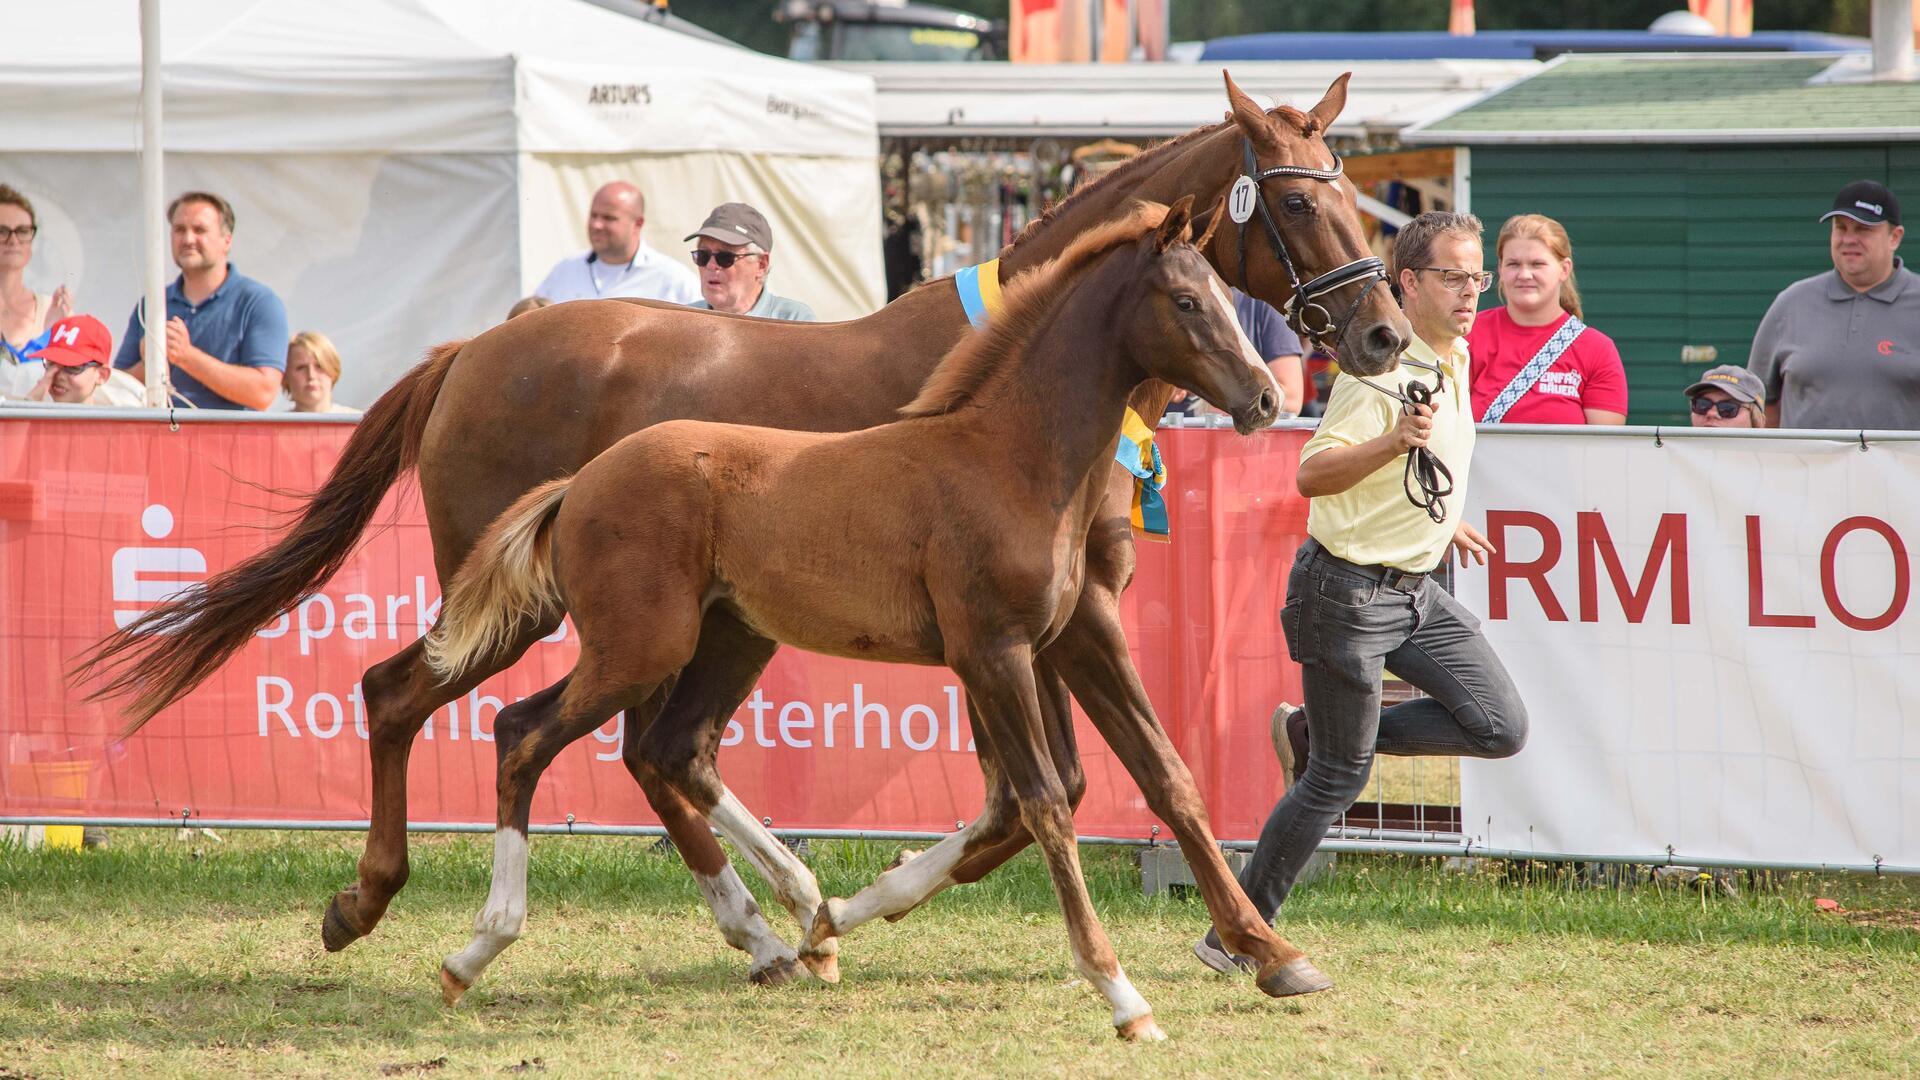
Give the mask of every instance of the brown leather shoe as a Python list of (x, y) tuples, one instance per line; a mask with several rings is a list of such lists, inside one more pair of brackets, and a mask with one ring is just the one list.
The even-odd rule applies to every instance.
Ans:
[(1274, 712), (1270, 724), (1270, 736), (1276, 756), (1282, 765), (1286, 787), (1291, 789), (1306, 766), (1308, 751), (1308, 729), (1304, 709), (1283, 701)]

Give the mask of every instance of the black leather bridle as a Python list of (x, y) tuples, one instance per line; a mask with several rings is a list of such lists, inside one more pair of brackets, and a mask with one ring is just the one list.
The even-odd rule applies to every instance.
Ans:
[[(1343, 161), (1335, 154), (1330, 170), (1286, 164), (1260, 169), (1251, 140), (1243, 141), (1243, 178), (1251, 183), (1254, 190), (1254, 205), (1276, 257), (1287, 276), (1292, 293), (1281, 312), (1297, 334), (1331, 352), (1336, 352), (1335, 342), (1373, 290), (1389, 278), (1383, 260), (1372, 256), (1354, 260), (1303, 282), (1276, 221), (1267, 204), (1263, 184), (1270, 179), (1299, 178), (1334, 184), (1343, 174)], [(1364, 283), (1344, 314), (1336, 318), (1318, 299), (1355, 283)], [(1241, 289), (1249, 293), (1247, 227), (1253, 216), (1237, 223)]]
[[(1296, 178), (1335, 184), (1343, 174), (1343, 160), (1335, 153), (1331, 169), (1283, 164), (1261, 170), (1251, 140), (1243, 141), (1243, 178), (1252, 184), (1254, 205), (1276, 257), (1287, 276), (1292, 293), (1282, 311), (1289, 326), (1299, 335), (1337, 356), (1336, 341), (1372, 291), (1389, 277), (1383, 260), (1372, 256), (1354, 260), (1303, 282), (1267, 202), (1263, 185), (1269, 179)], [(1454, 492), (1450, 471), (1431, 450), (1421, 446), (1408, 452), (1402, 486), (1410, 502), (1439, 523), (1447, 518), (1443, 499)], [(1444, 376), (1439, 367), (1402, 357), (1402, 364), (1432, 370), (1437, 378), (1432, 388), (1416, 380), (1395, 391), (1361, 376), (1351, 376), (1373, 389), (1400, 401), (1410, 411), (1416, 405), (1432, 406), (1432, 398), (1444, 389)], [(1337, 319), (1318, 299), (1355, 283), (1363, 283), (1351, 305)], [(1253, 215), (1237, 223), (1241, 288), (1249, 293), (1247, 229)]]

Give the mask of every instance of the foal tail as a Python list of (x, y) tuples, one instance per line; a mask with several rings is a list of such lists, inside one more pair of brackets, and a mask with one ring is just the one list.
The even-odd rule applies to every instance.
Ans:
[(94, 699), (132, 694), (123, 735), (130, 734), (207, 679), (264, 626), (328, 582), (351, 555), (389, 488), (417, 463), (423, 432), (453, 362), (465, 341), (453, 341), (435, 347), (368, 410), (349, 439), (332, 472), (287, 533), (272, 546), (147, 612), (85, 653), (69, 677), (76, 682), (103, 674), (107, 682), (88, 696)]
[(526, 494), (492, 523), (460, 568), (447, 591), (439, 619), (425, 640), (424, 660), (443, 683), (451, 682), (482, 660), (511, 646), (525, 624), (540, 625), (562, 613), (551, 557), (551, 525), (574, 478), (569, 477), (548, 482)]

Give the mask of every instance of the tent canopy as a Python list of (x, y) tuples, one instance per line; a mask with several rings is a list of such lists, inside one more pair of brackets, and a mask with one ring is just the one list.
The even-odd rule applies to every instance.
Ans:
[[(698, 150), (869, 157), (875, 154), (872, 83), (865, 77), (798, 64), (712, 43), (573, 0), (168, 0), (162, 11), (165, 142), (171, 152), (466, 152), (655, 153)], [(136, 147), (140, 41), (130, 0), (65, 0), (15, 6), (0, 44), (0, 143), (11, 150), (96, 151)]]
[[(684, 237), (720, 202), (750, 201), (773, 222), (777, 243), (770, 289), (808, 302), (824, 319), (860, 316), (883, 302), (877, 131), (872, 80), (715, 44), (579, 0), (167, 0), (162, 7), (165, 192), (218, 191), (236, 207), (235, 267), (270, 286), (286, 302), (293, 329), (327, 332), (344, 354), (340, 401), (366, 406), (431, 345), (490, 327), (562, 257), (585, 249), (584, 219), (593, 188), (612, 179), (635, 181), (646, 195), (643, 242), (684, 261)], [(33, 200), (41, 225), (26, 283), (42, 293), (63, 284), (120, 339), (140, 291), (142, 227), (138, 191), (140, 44), (134, 0), (10, 4), (0, 50), (0, 177)]]

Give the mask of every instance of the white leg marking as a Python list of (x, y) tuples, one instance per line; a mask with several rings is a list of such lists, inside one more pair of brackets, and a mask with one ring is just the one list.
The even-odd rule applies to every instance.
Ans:
[(723, 789), (723, 797), (708, 816), (720, 834), (737, 846), (753, 866), (770, 884), (778, 900), (799, 923), (803, 931), (810, 925), (822, 898), (817, 881), (809, 868), (783, 844), (727, 789)]
[(963, 860), (966, 844), (979, 825), (979, 819), (944, 838), (931, 848), (896, 868), (886, 871), (851, 898), (834, 914), (835, 929), (842, 935), (873, 919), (910, 910), (952, 884), (951, 873)]
[(1111, 978), (1082, 966), (1082, 973), (1106, 998), (1113, 1007), (1113, 1024), (1117, 1029), (1137, 1019), (1151, 1014), (1151, 1007), (1135, 989), (1121, 967), (1117, 965)]
[(719, 874), (712, 876), (694, 875), (697, 884), (714, 915), (724, 939), (733, 947), (751, 954), (753, 971), (759, 972), (779, 963), (796, 961), (796, 952), (771, 931), (748, 890), (732, 866), (728, 864)]
[(523, 933), (527, 911), (526, 892), (529, 849), (527, 836), (516, 828), (497, 829), (492, 882), (487, 901), (475, 921), (475, 934), (469, 946), (445, 959), (445, 968), (467, 985), (472, 985), (489, 964)]
[(1209, 277), (1208, 284), (1215, 301), (1227, 321), (1235, 327), (1242, 357), (1255, 370), (1273, 387), (1279, 400), (1284, 401), (1284, 395), (1270, 370), (1240, 327), (1234, 306), (1217, 275)]

